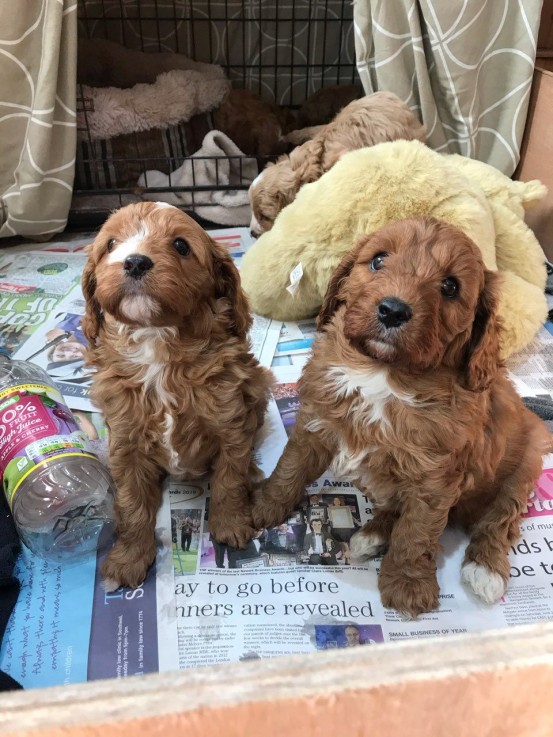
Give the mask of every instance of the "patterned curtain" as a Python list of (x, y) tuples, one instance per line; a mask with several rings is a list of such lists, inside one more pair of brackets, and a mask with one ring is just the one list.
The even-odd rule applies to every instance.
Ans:
[(20, 235), (40, 240), (64, 229), (70, 206), (74, 173), (76, 141), (76, 71), (77, 9), (76, 0), (4, 0), (0, 6), (0, 237)]
[(439, 151), (461, 154), (493, 165), (507, 175), (512, 175), (519, 161), (520, 145), (524, 128), (536, 52), (536, 43), (542, 0), (354, 0), (354, 20), (357, 67), (365, 91), (392, 90), (420, 114), (428, 130), (429, 145)]

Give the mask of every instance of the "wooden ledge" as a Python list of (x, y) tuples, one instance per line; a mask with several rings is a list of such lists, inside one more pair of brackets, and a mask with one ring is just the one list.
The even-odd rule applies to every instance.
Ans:
[(553, 733), (553, 713), (549, 688), (553, 680), (553, 623), (435, 639), (418, 640), (340, 650), (111, 681), (100, 681), (60, 688), (11, 693), (0, 696), (0, 734), (22, 736), (130, 737), (162, 734), (167, 737), (248, 737), (257, 733), (267, 737), (343, 737), (385, 735), (389, 737), (474, 737), (481, 735), (508, 737), (536, 737)]

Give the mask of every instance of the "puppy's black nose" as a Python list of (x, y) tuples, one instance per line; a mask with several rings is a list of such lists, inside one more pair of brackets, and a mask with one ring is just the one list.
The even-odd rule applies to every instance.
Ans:
[(387, 297), (378, 304), (377, 309), (378, 319), (385, 327), (390, 328), (398, 327), (404, 323), (408, 322), (412, 316), (412, 311), (408, 304), (401, 300), (394, 297)]
[(257, 239), (258, 235), (253, 229), (250, 229), (250, 236)]
[(126, 258), (124, 262), (124, 268), (129, 276), (135, 279), (139, 279), (143, 277), (145, 273), (153, 267), (153, 261), (147, 256), (139, 254), (132, 254)]

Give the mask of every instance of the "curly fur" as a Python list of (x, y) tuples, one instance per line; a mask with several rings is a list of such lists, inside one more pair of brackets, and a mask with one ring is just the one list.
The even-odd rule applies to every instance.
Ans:
[(418, 119), (398, 97), (389, 92), (378, 92), (350, 103), (339, 112), (333, 121), (318, 131), (314, 130), (314, 137), (294, 149), (290, 155), (284, 155), (274, 164), (269, 164), (252, 184), (249, 193), (252, 216), (250, 227), (253, 234), (257, 235), (270, 230), (278, 213), (288, 204), (293, 201), (297, 193), (303, 185), (317, 180), (327, 171), (333, 167), (342, 155), (348, 152), (379, 143), (400, 139), (425, 141), (425, 129)]
[[(295, 506), (307, 487), (330, 465), (337, 475), (346, 475), (372, 499), (375, 517), (351, 540), (352, 555), (365, 558), (387, 550), (381, 565), (379, 584), (383, 604), (414, 616), (439, 606), (436, 566), (440, 535), (450, 519), (463, 524), (471, 534), (462, 571), (463, 581), (486, 602), (496, 601), (505, 591), (509, 576), (508, 550), (520, 535), (520, 523), (529, 494), (542, 468), (542, 457), (552, 446), (545, 424), (525, 407), (509, 380), (499, 355), (497, 307), (498, 275), (485, 269), (477, 246), (456, 227), (432, 219), (398, 221), (365, 238), (343, 260), (332, 278), (319, 318), (320, 332), (300, 383), (301, 408), (294, 431), (277, 466), (253, 507), (255, 526), (278, 524)], [(413, 316), (398, 327), (386, 327), (378, 318), (378, 305), (389, 296), (405, 301)], [(459, 285), (458, 293), (449, 299), (441, 291), (443, 279), (454, 276)], [(382, 268), (374, 270), (371, 265), (376, 254), (384, 254)]]
[[(212, 495), (209, 526), (215, 540), (243, 547), (253, 535), (249, 498), (251, 481), (258, 473), (250, 455), (255, 433), (262, 423), (271, 385), (270, 375), (251, 354), (247, 335), (251, 319), (235, 266), (224, 247), (215, 243), (193, 220), (176, 208), (163, 203), (142, 203), (120, 209), (109, 218), (92, 244), (82, 282), (87, 307), (82, 329), (92, 346), (88, 357), (96, 369), (92, 392), (94, 403), (103, 411), (109, 431), (110, 466), (117, 487), (116, 504), (117, 541), (104, 563), (103, 573), (110, 586), (139, 586), (155, 556), (154, 527), (161, 491), (161, 480), (165, 473), (195, 478), (211, 472)], [(139, 280), (128, 274), (128, 256), (138, 254), (151, 258), (152, 266)], [(188, 243), (189, 253), (178, 253), (174, 244), (176, 237)]]

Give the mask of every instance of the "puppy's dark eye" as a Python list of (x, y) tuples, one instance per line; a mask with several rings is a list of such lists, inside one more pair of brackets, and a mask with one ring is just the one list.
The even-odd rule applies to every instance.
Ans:
[(459, 285), (456, 279), (452, 277), (446, 277), (442, 282), (441, 291), (444, 296), (448, 298), (451, 298), (457, 295), (459, 289)]
[(384, 259), (389, 255), (387, 252), (382, 252), (374, 256), (370, 263), (370, 269), (373, 271), (377, 271), (383, 268), (384, 263)]
[(110, 239), (107, 244), (107, 249), (108, 253), (111, 253), (116, 241), (115, 239)]
[(176, 238), (173, 242), (174, 247), (181, 256), (188, 256), (191, 250), (188, 243), (185, 239), (181, 238)]

